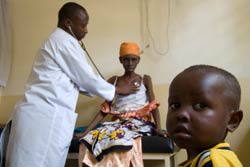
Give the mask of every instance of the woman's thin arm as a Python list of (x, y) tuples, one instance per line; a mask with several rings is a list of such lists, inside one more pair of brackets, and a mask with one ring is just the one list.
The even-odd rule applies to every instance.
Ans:
[[(145, 75), (143, 79), (144, 84), (147, 90), (147, 94), (148, 96), (149, 102), (153, 102), (151, 101), (155, 100), (155, 96), (154, 94), (153, 87), (152, 83), (151, 78), (149, 75)], [(162, 131), (161, 130), (160, 118), (159, 109), (157, 108), (153, 110), (152, 113), (154, 121), (156, 126), (156, 130), (158, 131)]]
[[(74, 136), (74, 137), (79, 138), (83, 137), (84, 136), (89, 132), (95, 128), (104, 118), (107, 114), (102, 112), (103, 111), (99, 111), (95, 117), (88, 126), (86, 130), (83, 132), (79, 133), (75, 133)], [(113, 84), (115, 80), (116, 77), (114, 76), (108, 79), (109, 84), (110, 83)]]
[(107, 114), (102, 112), (103, 111), (99, 111), (95, 117), (88, 126), (86, 130), (83, 132), (79, 133), (75, 133), (74, 136), (74, 137), (79, 138), (83, 137), (89, 132), (97, 126), (103, 119)]

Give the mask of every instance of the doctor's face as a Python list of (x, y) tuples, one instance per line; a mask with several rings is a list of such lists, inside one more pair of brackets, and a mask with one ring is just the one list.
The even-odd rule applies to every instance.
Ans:
[(75, 15), (71, 20), (72, 22), (71, 27), (75, 37), (79, 40), (83, 39), (88, 32), (87, 25), (88, 25), (89, 17), (87, 13), (82, 10), (78, 10)]

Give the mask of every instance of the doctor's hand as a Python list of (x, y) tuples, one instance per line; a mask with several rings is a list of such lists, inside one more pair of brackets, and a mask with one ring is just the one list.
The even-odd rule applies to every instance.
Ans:
[(131, 84), (123, 84), (121, 85), (117, 85), (116, 88), (116, 94), (125, 95), (131, 94), (134, 93), (139, 90), (139, 87), (137, 85)]

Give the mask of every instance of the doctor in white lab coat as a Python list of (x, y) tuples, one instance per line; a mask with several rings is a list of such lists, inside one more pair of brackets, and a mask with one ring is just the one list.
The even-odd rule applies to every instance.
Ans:
[(113, 99), (115, 94), (127, 94), (138, 90), (135, 86), (129, 85), (117, 88), (110, 84), (94, 73), (91, 67), (86, 60), (86, 54), (79, 44), (79, 40), (83, 38), (87, 32), (87, 26), (89, 18), (86, 10), (81, 6), (75, 3), (66, 3), (59, 11), (58, 27), (52, 33), (39, 50), (26, 86), (24, 97), (15, 107), (11, 120), (11, 130), (7, 149), (5, 167), (63, 167), (65, 163), (77, 116), (75, 109), (78, 97), (79, 91), (88, 92), (89, 94), (99, 96), (109, 101)]

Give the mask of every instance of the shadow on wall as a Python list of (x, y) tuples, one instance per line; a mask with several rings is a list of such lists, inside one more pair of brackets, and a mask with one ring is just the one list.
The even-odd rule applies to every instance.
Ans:
[(249, 128), (248, 132), (239, 145), (237, 149), (236, 153), (243, 165), (244, 166), (248, 166), (249, 164), (249, 154), (250, 142), (249, 143), (250, 139), (250, 130)]

